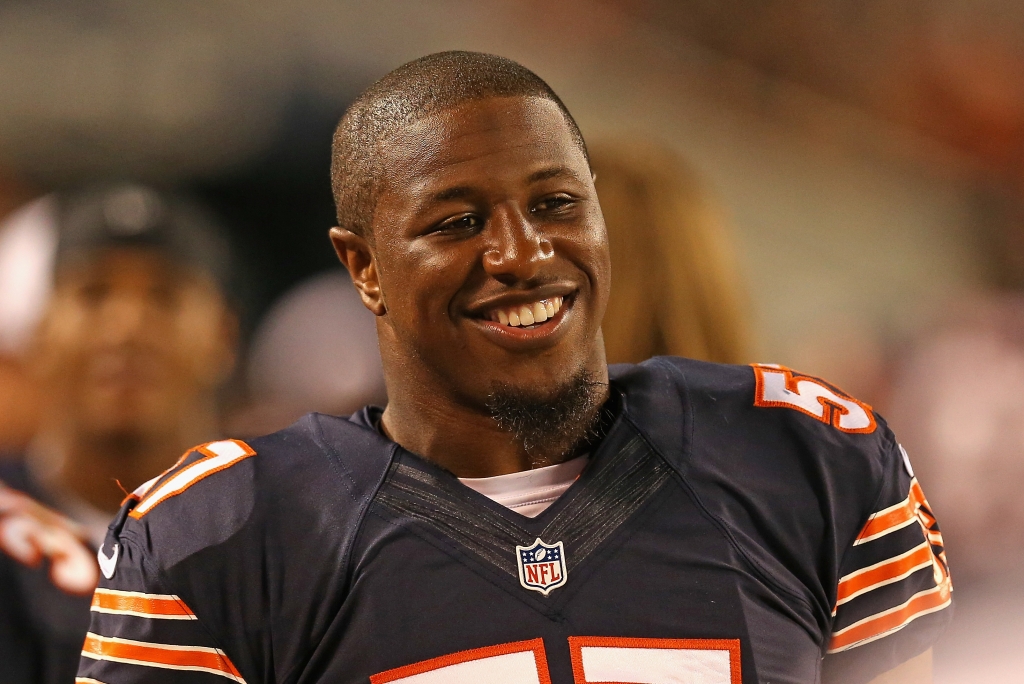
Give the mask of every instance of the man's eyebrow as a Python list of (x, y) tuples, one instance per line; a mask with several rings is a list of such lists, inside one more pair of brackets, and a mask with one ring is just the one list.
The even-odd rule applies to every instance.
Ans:
[(539, 170), (531, 174), (526, 181), (533, 183), (564, 176), (574, 178), (577, 176), (567, 166), (554, 166)]
[(429, 200), (432, 202), (442, 202), (462, 198), (467, 196), (472, 192), (471, 188), (464, 186), (456, 186), (436, 192), (430, 195)]
[[(545, 168), (537, 171), (529, 175), (527, 179), (527, 183), (534, 183), (553, 178), (562, 177), (567, 177), (576, 178), (576, 175), (568, 167), (559, 165)], [(473, 193), (473, 189), (468, 186), (455, 186), (432, 193), (429, 197), (429, 202), (443, 202), (463, 198)]]

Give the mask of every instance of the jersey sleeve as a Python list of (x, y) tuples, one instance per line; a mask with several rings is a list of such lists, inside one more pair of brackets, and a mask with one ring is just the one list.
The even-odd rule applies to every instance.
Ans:
[(83, 645), (77, 684), (175, 683), (209, 684), (226, 681), (244, 682), (242, 675), (189, 606), (160, 579), (158, 571), (150, 566), (135, 542), (110, 536), (101, 551), (101, 564), (116, 564), (113, 576), (102, 580), (92, 599), (90, 626)]
[[(244, 682), (236, 656), (234, 661), (222, 643), (231, 636), (216, 619), (228, 613), (223, 606), (234, 599), (257, 605), (240, 583), (228, 592), (217, 558), (229, 564), (232, 554), (219, 543), (224, 536), (237, 533), (238, 523), (233, 524), (229, 513), (239, 508), (238, 499), (245, 496), (241, 485), (249, 458), (256, 453), (242, 442), (227, 440), (206, 444), (186, 453), (173, 468), (127, 497), (96, 557), (102, 577), (90, 603), (90, 624), (79, 659), (77, 684), (115, 684), (156, 683), (210, 684), (227, 681)], [(206, 587), (214, 599), (196, 591), (197, 586)]]
[(927, 650), (941, 633), (950, 617), (952, 587), (940, 529), (903, 447), (894, 442), (884, 459), (881, 491), (866, 521), (842, 558), (833, 614), (832, 628), (823, 668), (824, 682), (864, 682)]

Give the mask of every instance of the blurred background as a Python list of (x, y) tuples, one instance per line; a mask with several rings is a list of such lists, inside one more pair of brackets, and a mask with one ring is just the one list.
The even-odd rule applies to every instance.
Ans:
[[(728, 361), (780, 363), (824, 377), (880, 410), (902, 438), (945, 531), (958, 599), (956, 621), (936, 651), (936, 682), (1024, 681), (1024, 598), (1015, 590), (1024, 563), (1024, 347), (1024, 6), (1011, 0), (783, 0), (767, 3), (709, 0), (434, 1), (155, 2), (150, 0), (69, 2), (0, 1), (0, 444), (13, 454), (29, 447), (45, 403), (23, 362), (47, 303), (54, 239), (39, 197), (101, 182), (140, 182), (186, 194), (209, 209), (230, 241), (236, 270), (227, 294), (239, 316), (237, 369), (219, 394), (219, 430), (232, 437), (278, 428), (310, 408), (341, 413), (383, 397), (372, 322), (337, 265), (325, 233), (334, 220), (328, 176), (330, 133), (346, 105), (362, 88), (403, 62), (440, 49), (478, 49), (514, 58), (544, 77), (572, 110), (595, 153), (599, 190), (609, 218), (618, 280), (606, 330), (615, 361), (668, 352)], [(680, 294), (678, 300), (643, 312), (646, 337), (633, 339), (616, 324), (654, 289)], [(681, 199), (671, 209), (633, 207), (628, 189), (642, 187)], [(658, 268), (637, 268), (659, 257), (629, 250), (643, 230), (664, 256)]]

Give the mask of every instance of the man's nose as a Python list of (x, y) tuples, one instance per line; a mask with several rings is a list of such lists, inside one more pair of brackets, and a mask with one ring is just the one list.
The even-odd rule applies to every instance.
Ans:
[(123, 344), (132, 342), (143, 336), (150, 321), (150, 307), (144, 298), (133, 294), (117, 293), (109, 299), (104, 307), (103, 318), (104, 335), (108, 343), (115, 344)]
[(554, 253), (551, 241), (537, 229), (519, 207), (511, 205), (502, 205), (493, 212), (486, 231), (490, 242), (483, 256), (483, 265), (487, 274), (506, 284), (531, 280), (537, 276), (545, 261), (550, 260)]

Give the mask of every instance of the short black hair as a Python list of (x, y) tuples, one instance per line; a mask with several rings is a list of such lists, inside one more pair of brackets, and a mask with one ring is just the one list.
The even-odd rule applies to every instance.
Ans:
[(339, 226), (359, 235), (368, 236), (384, 170), (379, 163), (382, 144), (398, 130), (433, 113), (455, 107), (465, 102), (493, 97), (537, 97), (553, 101), (562, 112), (574, 140), (587, 158), (586, 145), (578, 126), (564, 104), (547, 83), (527, 68), (509, 59), (490, 54), (464, 51), (448, 51), (428, 55), (400, 66), (369, 87), (348, 107), (334, 133), (332, 151), (331, 179)]

